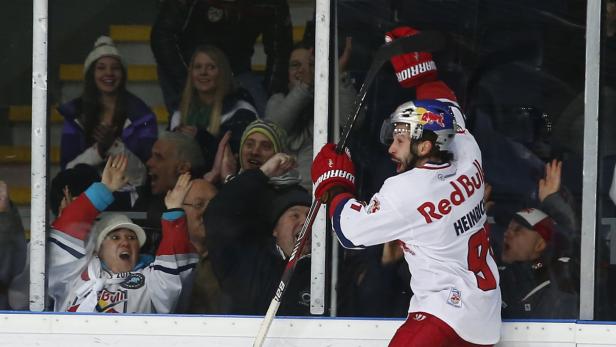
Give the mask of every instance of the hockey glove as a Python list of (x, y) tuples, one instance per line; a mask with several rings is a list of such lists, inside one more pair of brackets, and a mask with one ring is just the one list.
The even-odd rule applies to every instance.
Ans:
[[(437, 79), (437, 68), (430, 53), (426, 52), (411, 52), (391, 57), (390, 60), (394, 69), (398, 81), (403, 88), (410, 88), (426, 82), (432, 81)], [(416, 35), (419, 31), (407, 26), (400, 26), (385, 34), (385, 42), (390, 42), (398, 38)]]
[(332, 190), (337, 191), (346, 191), (354, 193), (355, 189), (355, 167), (347, 150), (342, 154), (337, 153), (335, 149), (337, 147), (332, 143), (327, 143), (320, 151), (315, 158), (312, 165), (311, 172), (312, 181), (315, 186), (315, 198), (323, 201), (332, 199), (332, 196), (323, 196)]

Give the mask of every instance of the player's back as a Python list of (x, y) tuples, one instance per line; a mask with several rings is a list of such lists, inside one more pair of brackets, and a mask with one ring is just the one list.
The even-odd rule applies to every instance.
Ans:
[(488, 236), (483, 227), (486, 219), (483, 197), (485, 182), (481, 164), (481, 155), (476, 143), (470, 134), (462, 132), (456, 135), (453, 147), (455, 162), (443, 164), (427, 164), (391, 178), (386, 181), (380, 193), (387, 197), (394, 206), (399, 206), (409, 225), (408, 231), (401, 239), (405, 249), (405, 257), (412, 275), (411, 286), (414, 294), (409, 311), (421, 311), (431, 313), (446, 322), (465, 340), (481, 344), (492, 344), (499, 340), (500, 328), (500, 292), (498, 288), (498, 272), (490, 251)]

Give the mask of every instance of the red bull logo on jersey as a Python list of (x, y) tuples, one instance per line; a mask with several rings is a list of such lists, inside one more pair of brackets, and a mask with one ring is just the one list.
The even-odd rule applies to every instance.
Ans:
[(478, 160), (474, 160), (473, 163), (477, 171), (473, 176), (469, 177), (463, 174), (458, 176), (449, 182), (452, 188), (450, 193), (437, 202), (431, 201), (427, 201), (421, 204), (417, 207), (417, 211), (424, 217), (427, 224), (431, 223), (442, 218), (442, 217), (451, 213), (452, 209), (460, 205), (477, 192), (483, 185), (485, 181), (483, 170)]
[(421, 123), (424, 124), (436, 123), (437, 124), (441, 127), (445, 127), (445, 120), (444, 116), (427, 110), (427, 109), (419, 107), (415, 112), (416, 112), (421, 115), (420, 118)]
[(113, 291), (113, 292), (103, 289), (99, 295), (98, 305), (97, 303), (96, 310), (99, 312), (111, 313), (126, 312), (126, 306), (128, 298), (127, 291), (123, 290)]

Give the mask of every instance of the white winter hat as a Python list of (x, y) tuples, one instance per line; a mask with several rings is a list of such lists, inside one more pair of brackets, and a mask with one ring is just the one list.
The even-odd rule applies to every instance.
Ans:
[(117, 58), (124, 66), (122, 58), (112, 39), (107, 36), (100, 36), (96, 41), (94, 45), (94, 49), (89, 53), (85, 61), (84, 66), (83, 72), (84, 76), (90, 66), (97, 60), (102, 57), (109, 56)]
[(111, 213), (106, 215), (100, 220), (97, 222), (96, 227), (98, 233), (96, 241), (96, 251), (98, 252), (105, 237), (112, 231), (122, 228), (129, 229), (135, 233), (139, 242), (140, 248), (146, 242), (146, 235), (143, 229), (139, 226), (133, 223), (131, 219), (124, 215), (119, 213)]

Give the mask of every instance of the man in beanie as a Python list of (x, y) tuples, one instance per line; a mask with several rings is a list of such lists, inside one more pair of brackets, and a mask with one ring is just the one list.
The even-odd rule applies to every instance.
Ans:
[(241, 170), (245, 170), (259, 168), (270, 158), (275, 154), (281, 152), (286, 152), (286, 132), (276, 124), (270, 121), (262, 120), (255, 120), (247, 126), (242, 135), (240, 143), (240, 166)]
[(559, 319), (576, 318), (578, 310), (578, 298), (576, 293), (563, 287), (562, 277), (567, 275), (560, 270), (568, 268), (570, 258), (561, 256), (567, 249), (563, 233), (558, 231), (554, 220), (542, 211), (534, 208), (529, 208), (518, 211), (514, 214), (505, 232), (501, 259), (505, 266), (500, 268), (502, 281), (501, 287), (503, 292), (503, 318), (526, 318)]
[[(285, 130), (280, 127), (274, 122), (266, 120), (255, 120), (247, 126), (242, 135), (240, 143), (240, 166), (239, 173), (247, 170), (259, 168), (273, 156), (278, 153), (287, 153), (286, 143), (287, 139)], [(214, 164), (212, 170), (205, 175), (205, 179), (214, 184), (230, 181), (238, 172), (236, 162), (231, 152), (228, 142), (230, 138), (230, 134), (225, 134), (219, 145)], [(299, 173), (293, 168), (279, 176), (271, 177), (269, 182), (273, 185), (278, 186), (294, 185), (300, 182)]]
[(150, 258), (141, 256), (138, 251), (147, 239), (144, 230), (124, 215), (117, 213), (108, 214), (95, 224), (96, 216), (113, 202), (113, 192), (126, 183), (125, 172), (128, 160), (124, 154), (108, 159), (100, 183), (93, 183), (87, 190), (65, 208), (59, 218), (53, 223), (50, 240), (49, 294), (55, 300), (55, 311), (122, 313), (173, 313), (181, 292), (197, 260), (186, 229), (186, 219), (181, 206), (190, 186), (190, 174), (182, 175), (173, 189), (168, 192), (165, 198), (167, 209), (162, 218), (163, 237), (153, 262)]
[[(272, 295), (278, 284), (288, 258), (292, 252), (295, 239), (307, 215), (311, 201), (310, 194), (298, 185), (278, 187), (269, 184), (271, 177), (279, 176), (294, 166), (295, 162), (292, 157), (279, 152), (258, 168), (251, 168), (244, 171), (224, 186), (210, 203), (205, 213), (204, 220), (207, 232), (206, 241), (214, 272), (218, 278), (223, 292), (231, 298), (231, 308), (226, 313), (260, 315), (265, 314)], [(310, 263), (309, 256), (305, 255), (298, 260), (294, 277), (282, 301), (279, 312), (282, 315), (308, 315), (310, 296)], [(310, 244), (305, 247), (310, 250)]]

